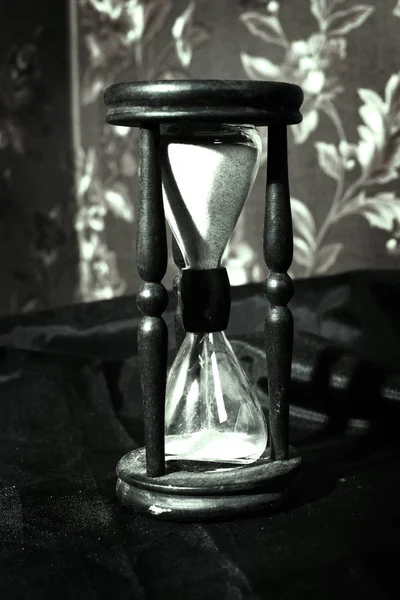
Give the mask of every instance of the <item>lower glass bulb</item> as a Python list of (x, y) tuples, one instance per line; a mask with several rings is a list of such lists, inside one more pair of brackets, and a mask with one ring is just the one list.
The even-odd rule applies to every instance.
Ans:
[(165, 422), (165, 446), (166, 460), (173, 460), (214, 463), (235, 466), (254, 462), (264, 453), (267, 443), (267, 427), (264, 415), (255, 393), (224, 332), (214, 333), (187, 333), (169, 373), (167, 382)]

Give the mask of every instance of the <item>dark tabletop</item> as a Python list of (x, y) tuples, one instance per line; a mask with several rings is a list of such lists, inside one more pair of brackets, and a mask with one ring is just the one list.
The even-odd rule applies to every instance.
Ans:
[[(0, 597), (9, 600), (50, 598), (84, 600), (105, 598), (132, 599), (182, 598), (188, 600), (283, 599), (392, 598), (396, 588), (400, 549), (400, 461), (398, 439), (400, 395), (400, 274), (383, 272), (353, 274), (297, 282), (292, 306), (296, 322), (291, 428), (292, 440), (304, 456), (304, 469), (291, 503), (284, 512), (211, 524), (172, 524), (137, 515), (121, 506), (115, 496), (115, 465), (122, 455), (143, 443), (142, 420), (136, 350), (136, 331), (139, 317), (133, 297), (4, 319), (0, 323), (0, 478)], [(259, 285), (234, 288), (229, 337), (245, 344), (252, 361), (260, 353), (265, 305)], [(260, 379), (258, 392), (265, 408), (267, 400)], [(165, 316), (171, 333), (174, 319), (170, 309)], [(171, 334), (170, 361), (175, 353)], [(358, 393), (366, 401), (353, 402)], [(354, 378), (354, 364), (361, 376)]]

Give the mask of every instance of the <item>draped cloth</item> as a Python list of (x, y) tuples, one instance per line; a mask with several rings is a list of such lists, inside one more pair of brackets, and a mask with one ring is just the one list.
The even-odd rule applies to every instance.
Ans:
[[(136, 514), (120, 505), (115, 495), (115, 465), (122, 455), (144, 443), (138, 367), (136, 333), (140, 318), (134, 296), (3, 319), (0, 323), (0, 597), (9, 600), (51, 598), (83, 600), (103, 598), (133, 599), (184, 598), (188, 600), (336, 598), (389, 598), (397, 583), (396, 573), (400, 552), (400, 464), (398, 427), (400, 423), (400, 274), (393, 272), (363, 272), (295, 282), (295, 295), (291, 304), (295, 320), (295, 338), (291, 388), (291, 441), (304, 456), (304, 465), (293, 500), (284, 512), (227, 522), (200, 524), (167, 523)], [(268, 388), (264, 354), (263, 322), (266, 305), (259, 284), (232, 289), (233, 300), (228, 335), (266, 410), (268, 406)], [(174, 358), (173, 297), (165, 317), (169, 330), (170, 364)]]

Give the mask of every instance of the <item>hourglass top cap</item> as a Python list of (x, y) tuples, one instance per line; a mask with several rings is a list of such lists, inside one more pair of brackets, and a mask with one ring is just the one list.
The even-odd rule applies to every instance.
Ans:
[(195, 123), (204, 122), (263, 125), (284, 124), (296, 124), (303, 120), (299, 110), (303, 100), (303, 91), (299, 86), (287, 83), (239, 80), (171, 80), (113, 84), (107, 88), (104, 95), (105, 103), (108, 109), (106, 119), (109, 124), (137, 127), (144, 125), (179, 122)]

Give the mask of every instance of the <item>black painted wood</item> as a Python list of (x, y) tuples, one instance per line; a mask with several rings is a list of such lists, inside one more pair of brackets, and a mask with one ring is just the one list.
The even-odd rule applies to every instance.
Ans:
[[(293, 286), (287, 272), (292, 259), (293, 245), (288, 178), (286, 125), (300, 122), (302, 118), (299, 110), (304, 96), (299, 86), (273, 82), (193, 80), (126, 83), (112, 86), (106, 90), (107, 122), (118, 125), (142, 127), (141, 145), (139, 227), (137, 242), (138, 270), (144, 282), (138, 296), (138, 305), (143, 314), (138, 336), (144, 411), (146, 447), (127, 455), (126, 470), (118, 473), (117, 494), (122, 502), (138, 511), (165, 518), (189, 520), (234, 516), (242, 512), (251, 512), (260, 507), (276, 505), (286, 492), (285, 478), (276, 477), (275, 467), (296, 471), (300, 463), (298, 457), (292, 465), (293, 454), (288, 445), (288, 390), (290, 378), (293, 334), (293, 319), (287, 304), (293, 294)], [(271, 273), (263, 285), (269, 304), (265, 318), (266, 354), (268, 365), (270, 401), (270, 457), (259, 473), (249, 466), (239, 472), (250, 480), (237, 482), (235, 490), (222, 487), (227, 493), (212, 495), (212, 474), (207, 474), (201, 490), (196, 488), (199, 483), (199, 473), (165, 474), (164, 437), (164, 413), (167, 354), (167, 330), (162, 314), (167, 304), (167, 294), (161, 283), (167, 264), (166, 237), (161, 185), (160, 153), (160, 130), (165, 131), (169, 124), (198, 122), (231, 123), (249, 123), (269, 126), (268, 169), (264, 237), (264, 256)], [(186, 269), (179, 248), (173, 241), (174, 260), (180, 270), (174, 282), (178, 303), (175, 322), (177, 345), (182, 341), (185, 331), (222, 331), (228, 324), (230, 308), (230, 282), (224, 268), (204, 271)]]
[(144, 281), (137, 296), (137, 305), (143, 316), (138, 328), (138, 351), (140, 367), (146, 449), (147, 476), (152, 477), (162, 476), (165, 471), (165, 452), (164, 425), (168, 340), (168, 332), (166, 324), (161, 315), (168, 305), (168, 294), (161, 281), (165, 274), (167, 266), (167, 246), (165, 220), (163, 207), (160, 160), (160, 135), (158, 126), (151, 129), (142, 129), (140, 141), (140, 164), (139, 207), (137, 241), (137, 265), (140, 276)]
[(303, 92), (297, 85), (277, 82), (238, 80), (173, 80), (114, 84), (105, 91), (104, 100), (108, 108), (107, 121), (115, 125), (138, 126), (142, 124), (184, 122), (191, 123), (210, 122), (250, 124), (259, 125), (299, 123), (302, 119), (299, 109), (303, 100)]
[(120, 460), (117, 466), (118, 479), (116, 486), (117, 495), (123, 504), (139, 513), (150, 515), (164, 520), (179, 521), (210, 521), (274, 509), (283, 504), (293, 488), (302, 460), (294, 449), (290, 448), (287, 460), (271, 461), (267, 451), (259, 460), (245, 468), (239, 467), (221, 471), (205, 472), (176, 471), (168, 462), (165, 475), (158, 478), (148, 478), (145, 471), (144, 448), (139, 448), (128, 453)]
[(264, 292), (269, 304), (266, 312), (265, 327), (266, 356), (268, 371), (270, 443), (271, 447), (271, 457), (283, 461), (288, 455), (288, 437), (289, 403), (288, 398), (291, 370), (293, 338), (293, 316), (287, 305), (293, 294), (293, 284), (287, 272), (291, 264), (293, 255), (293, 239), (288, 172), (287, 147), (287, 126), (269, 126), (268, 131), (268, 149), (267, 180), (264, 237), (264, 258), (270, 273), (264, 284)]
[(223, 331), (228, 327), (231, 303), (231, 292), (228, 274), (225, 266), (212, 269), (186, 269), (182, 270), (181, 291), (183, 324), (185, 331), (194, 333)]
[(178, 272), (173, 281), (173, 290), (175, 294), (177, 302), (175, 313), (175, 340), (177, 351), (179, 349), (184, 339), (186, 333), (183, 324), (183, 318), (182, 313), (183, 311), (181, 295), (181, 290), (182, 270), (185, 266), (185, 261), (174, 236), (172, 234), (172, 242), (173, 258), (175, 263), (178, 268)]
[(168, 260), (165, 218), (163, 206), (160, 160), (160, 138), (159, 127), (155, 126), (150, 129), (145, 128), (141, 129), (140, 148), (140, 173), (139, 196), (139, 221), (137, 233), (137, 266), (140, 277), (145, 281), (161, 281), (165, 274)]

